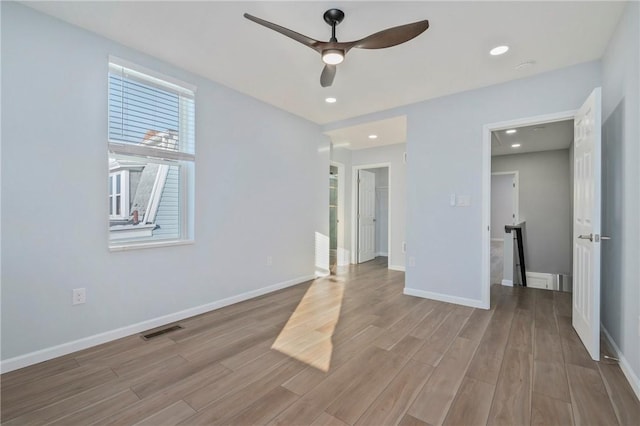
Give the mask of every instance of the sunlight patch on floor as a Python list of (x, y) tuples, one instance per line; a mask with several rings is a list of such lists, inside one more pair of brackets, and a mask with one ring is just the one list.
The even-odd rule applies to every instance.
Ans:
[(309, 288), (285, 326), (273, 344), (271, 348), (325, 372), (329, 370), (333, 350), (332, 336), (339, 319), (344, 291), (344, 281), (333, 278), (317, 279)]

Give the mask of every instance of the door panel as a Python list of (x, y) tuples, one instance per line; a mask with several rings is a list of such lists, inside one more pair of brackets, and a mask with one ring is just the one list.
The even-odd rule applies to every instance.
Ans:
[(599, 360), (600, 352), (600, 231), (601, 175), (601, 90), (596, 88), (575, 116), (574, 127), (574, 216), (573, 273), (574, 279), (572, 320), (573, 326), (593, 360)]
[(366, 262), (375, 258), (375, 174), (364, 170), (359, 170), (358, 201), (358, 263)]

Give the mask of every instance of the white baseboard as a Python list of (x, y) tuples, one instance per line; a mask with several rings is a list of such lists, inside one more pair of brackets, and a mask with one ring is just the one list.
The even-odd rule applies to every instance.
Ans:
[(611, 336), (604, 326), (605, 325), (601, 324), (601, 329), (611, 348), (614, 350), (616, 358), (618, 358), (620, 367), (622, 371), (633, 390), (637, 398), (640, 400), (640, 380), (638, 376), (634, 373), (631, 367), (619, 348), (616, 344)]
[(393, 265), (389, 264), (387, 268), (391, 270), (404, 272), (406, 271), (406, 267), (402, 265)]
[(502, 238), (491, 238), (491, 242), (504, 242), (504, 239)]
[(388, 253), (384, 252), (379, 252), (375, 254), (377, 255), (375, 256), (379, 256), (388, 257)]
[(76, 340), (0, 361), (0, 372), (4, 373), (15, 370), (98, 345), (124, 337), (175, 322), (253, 298), (314, 279), (314, 275), (308, 275), (279, 283), (206, 304), (187, 309), (163, 316)]
[(513, 287), (513, 280), (502, 279), (501, 285), (506, 286)]
[(437, 293), (405, 287), (404, 290), (404, 294), (407, 295), (436, 300), (451, 303), (472, 307), (477, 308), (486, 309), (490, 308), (484, 304), (482, 300), (471, 299), (455, 296)]

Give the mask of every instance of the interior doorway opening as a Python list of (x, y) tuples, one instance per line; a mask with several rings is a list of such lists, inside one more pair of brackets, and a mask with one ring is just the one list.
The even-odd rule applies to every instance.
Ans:
[[(491, 284), (520, 285), (548, 290), (571, 291), (571, 280), (573, 264), (572, 236), (573, 218), (573, 161), (574, 119), (561, 120), (525, 125), (492, 131), (491, 140)], [(513, 231), (505, 226), (516, 226)]]
[(388, 263), (390, 252), (390, 214), (389, 203), (390, 197), (389, 188), (390, 164), (379, 164), (354, 167), (355, 195), (353, 228), (354, 232), (354, 263), (364, 263), (374, 260)]

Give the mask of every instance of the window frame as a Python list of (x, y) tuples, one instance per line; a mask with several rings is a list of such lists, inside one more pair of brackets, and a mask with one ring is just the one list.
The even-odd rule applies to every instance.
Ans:
[[(178, 117), (179, 125), (178, 134), (187, 136), (179, 138), (180, 147), (176, 150), (125, 142), (111, 139), (110, 126), (107, 125), (108, 159), (122, 157), (136, 158), (143, 162), (151, 162), (164, 167), (168, 166), (179, 167), (179, 184), (178, 197), (180, 205), (178, 213), (179, 235), (174, 238), (148, 239), (119, 241), (120, 238), (113, 238), (110, 220), (121, 220), (130, 217), (129, 170), (123, 169), (109, 170), (109, 176), (121, 175), (121, 215), (111, 215), (107, 208), (108, 220), (107, 235), (109, 250), (114, 251), (180, 245), (193, 243), (195, 191), (195, 101), (196, 86), (181, 81), (119, 58), (109, 55), (108, 76), (117, 68), (126, 69), (126, 75), (131, 75), (144, 84), (158, 87), (163, 90), (175, 92), (179, 97), (179, 106)], [(146, 217), (153, 209), (157, 212), (162, 192), (156, 190), (158, 185), (158, 176), (156, 180), (145, 214)], [(143, 224), (139, 231), (140, 235), (147, 235), (149, 225)], [(117, 231), (134, 235), (138, 230), (132, 228), (130, 233), (128, 229), (120, 229)], [(107, 197), (109, 203), (113, 203), (110, 191)], [(193, 102), (193, 107), (187, 108), (187, 101)], [(109, 94), (106, 105), (110, 105)], [(191, 152), (187, 152), (191, 143)], [(107, 76), (108, 88), (110, 78)], [(109, 182), (108, 189), (113, 185)], [(126, 199), (122, 192), (126, 192)], [(109, 111), (106, 118), (109, 120)]]

